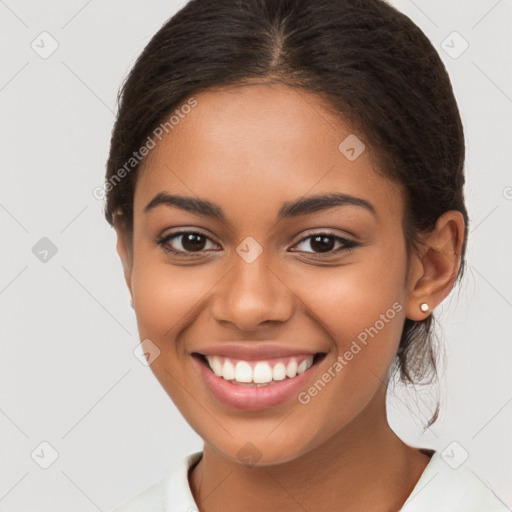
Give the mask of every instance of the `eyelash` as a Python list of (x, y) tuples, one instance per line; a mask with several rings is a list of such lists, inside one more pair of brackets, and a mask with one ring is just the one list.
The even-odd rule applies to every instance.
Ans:
[[(307, 240), (320, 236), (326, 236), (332, 238), (336, 241), (341, 243), (343, 247), (324, 253), (320, 253), (305, 251), (309, 254), (314, 254), (315, 256), (328, 257), (343, 252), (348, 253), (355, 249), (359, 244), (351, 240), (339, 236), (327, 231), (320, 231), (304, 237), (294, 245), (298, 245)], [(177, 250), (167, 245), (172, 240), (181, 236), (188, 235), (196, 235), (205, 238), (214, 243), (208, 236), (200, 232), (194, 231), (180, 231), (159, 238), (156, 242), (165, 252), (186, 257), (196, 257), (203, 254), (201, 253), (205, 250), (194, 252), (190, 252)], [(294, 252), (302, 252), (300, 251), (291, 251)]]

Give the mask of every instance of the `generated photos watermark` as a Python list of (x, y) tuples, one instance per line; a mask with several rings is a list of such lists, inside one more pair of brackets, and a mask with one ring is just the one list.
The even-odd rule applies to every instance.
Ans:
[(343, 354), (338, 356), (337, 360), (327, 369), (317, 381), (306, 390), (298, 394), (298, 400), (301, 404), (306, 405), (333, 379), (353, 360), (355, 356), (361, 352), (363, 348), (367, 346), (370, 339), (373, 339), (403, 308), (402, 304), (395, 302), (385, 313), (381, 314), (372, 326), (366, 328), (357, 335), (356, 339), (352, 340), (350, 347)]
[(94, 197), (99, 200), (103, 200), (110, 191), (124, 178), (134, 169), (138, 166), (142, 159), (148, 155), (152, 149), (156, 148), (157, 142), (155, 139), (161, 141), (165, 134), (169, 134), (191, 111), (197, 104), (197, 100), (191, 96), (188, 101), (170, 115), (165, 122), (160, 123), (147, 138), (143, 145), (136, 151), (133, 152), (131, 157), (106, 181), (104, 185), (95, 187), (92, 192)]

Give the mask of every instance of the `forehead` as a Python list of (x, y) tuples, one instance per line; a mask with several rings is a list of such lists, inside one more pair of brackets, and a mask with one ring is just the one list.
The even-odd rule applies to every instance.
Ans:
[(400, 215), (401, 195), (396, 184), (376, 173), (374, 169), (368, 146), (364, 147), (364, 137), (354, 135), (349, 125), (341, 117), (328, 112), (321, 98), (310, 92), (277, 84), (267, 85), (254, 85), (218, 90), (209, 90), (193, 95), (195, 106), (177, 112), (172, 127), (146, 158), (138, 180), (135, 197), (135, 215), (160, 192), (177, 193), (209, 199), (222, 206), (227, 215), (250, 214), (259, 218), (264, 214), (275, 214), (283, 203), (308, 194), (337, 192), (361, 197), (371, 202), (384, 213)]

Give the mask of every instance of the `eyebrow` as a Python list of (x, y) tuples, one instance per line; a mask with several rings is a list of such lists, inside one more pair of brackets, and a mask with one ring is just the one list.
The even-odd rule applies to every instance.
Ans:
[[(367, 200), (347, 194), (338, 193), (320, 194), (312, 196), (304, 197), (292, 202), (284, 202), (277, 215), (278, 220), (282, 220), (304, 215), (311, 214), (336, 207), (351, 206), (357, 206), (365, 209), (376, 216), (376, 211), (373, 205)], [(145, 213), (161, 205), (171, 205), (186, 211), (197, 214), (220, 220), (225, 221), (226, 217), (221, 207), (207, 200), (179, 195), (172, 195), (164, 192), (160, 192), (148, 203), (144, 209)]]

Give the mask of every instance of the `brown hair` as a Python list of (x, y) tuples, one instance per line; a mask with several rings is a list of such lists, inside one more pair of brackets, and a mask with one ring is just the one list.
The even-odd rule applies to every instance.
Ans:
[[(164, 24), (151, 40), (137, 60), (120, 91), (118, 112), (113, 131), (106, 175), (106, 220), (113, 225), (116, 214), (130, 232), (133, 226), (133, 200), (139, 162), (135, 161), (128, 169), (126, 164), (163, 119), (194, 93), (213, 87), (234, 86), (257, 80), (278, 82), (312, 91), (325, 98), (333, 111), (347, 120), (376, 156), (379, 171), (399, 184), (404, 191), (406, 210), (403, 227), (408, 250), (416, 248), (420, 233), (432, 230), (438, 218), (448, 210), (460, 210), (467, 226), (468, 218), (463, 196), (465, 147), (462, 123), (448, 74), (437, 52), (424, 34), (409, 18), (381, 0), (192, 0)], [(414, 384), (430, 382), (436, 375), (436, 351), (433, 346), (433, 318), (432, 314), (422, 321), (406, 320), (393, 368), (403, 382)], [(467, 232), (466, 228), (457, 278), (463, 275)], [(438, 406), (428, 425), (437, 418)]]

